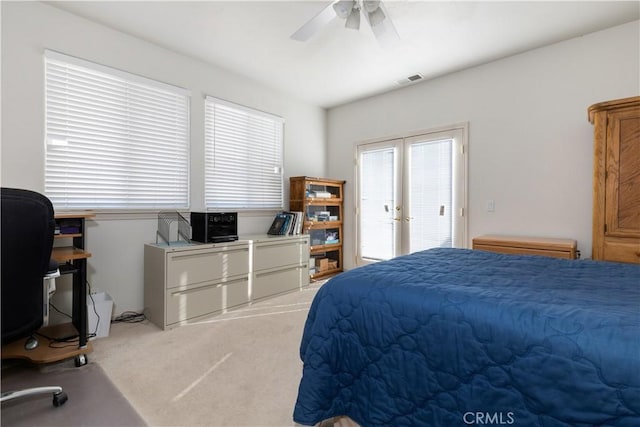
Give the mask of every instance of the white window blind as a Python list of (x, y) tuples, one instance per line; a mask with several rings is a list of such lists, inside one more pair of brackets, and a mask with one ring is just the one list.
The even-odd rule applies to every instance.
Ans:
[(411, 228), (409, 249), (411, 253), (422, 250), (438, 247), (453, 247), (453, 200), (454, 182), (452, 157), (454, 139), (434, 140), (423, 141), (420, 137), (408, 139), (410, 153), (409, 158), (409, 207), (412, 219), (410, 224)]
[(362, 152), (360, 164), (360, 251), (362, 257), (373, 260), (384, 260), (392, 258), (396, 255), (393, 243), (396, 239), (396, 227), (393, 218), (397, 215), (396, 206), (396, 149), (391, 145), (390, 147), (373, 148)]
[(160, 209), (189, 207), (189, 94), (187, 90), (51, 51), (45, 51), (45, 142), (46, 146), (45, 167), (45, 192), (57, 209)]
[(206, 97), (205, 102), (205, 204), (208, 209), (223, 210), (233, 209), (240, 210), (283, 209), (283, 134), (284, 120), (280, 117), (211, 97)]

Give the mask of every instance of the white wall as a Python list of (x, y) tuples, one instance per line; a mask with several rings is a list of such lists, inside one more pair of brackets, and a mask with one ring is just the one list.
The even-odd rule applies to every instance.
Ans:
[[(331, 109), (328, 113), (328, 177), (347, 180), (345, 211), (345, 268), (353, 267), (355, 254), (353, 213), (354, 181), (353, 150), (356, 142), (469, 121), (469, 238), (488, 233), (575, 238), (584, 258), (591, 256), (591, 241), (593, 129), (587, 118), (587, 108), (597, 102), (640, 95), (640, 24), (636, 22), (631, 23), (527, 52), (378, 96)], [(487, 213), (485, 206), (489, 199), (495, 200), (495, 212)]]
[[(44, 85), (43, 50), (47, 48), (192, 90), (191, 111), (191, 210), (202, 210), (204, 205), (203, 173), (204, 134), (203, 109), (204, 95), (211, 95), (282, 116), (285, 120), (285, 187), (288, 200), (288, 177), (300, 175), (323, 176), (326, 172), (326, 113), (323, 109), (298, 101), (259, 84), (252, 80), (159, 47), (38, 2), (2, 2), (2, 106), (1, 185), (42, 191), (44, 187)], [(126, 310), (141, 310), (143, 306), (143, 247), (145, 243), (155, 242), (156, 214), (124, 219), (120, 216), (98, 214), (95, 221), (88, 222), (87, 248), (93, 255), (89, 262), (89, 280), (93, 289), (107, 292), (114, 298), (116, 315)], [(273, 218), (273, 212), (260, 215), (240, 215), (239, 234), (265, 233)], [(56, 298), (59, 307), (68, 311), (70, 282), (66, 280), (58, 281), (59, 289)]]
[[(484, 233), (507, 233), (576, 238), (584, 257), (591, 254), (592, 127), (587, 120), (586, 107), (597, 102), (640, 94), (640, 24), (635, 22), (480, 66), (385, 94), (325, 111), (271, 90), (247, 78), (167, 50), (37, 2), (2, 2), (2, 115), (0, 185), (44, 191), (43, 49), (47, 48), (190, 89), (192, 93), (191, 114), (191, 210), (203, 209), (203, 99), (205, 93), (285, 117), (285, 176), (314, 175), (346, 180), (345, 267), (353, 267), (353, 149), (355, 142), (469, 121), (469, 238)], [(143, 244), (155, 240), (156, 216), (126, 219), (99, 214), (89, 225), (86, 244), (93, 255), (89, 263), (89, 280), (95, 290), (106, 291), (115, 299), (115, 312), (143, 309)], [(273, 218), (270, 214), (240, 217), (239, 233), (264, 232)], [(69, 281), (60, 283), (59, 299), (68, 300)], [(485, 202), (495, 200), (495, 213), (485, 212)]]

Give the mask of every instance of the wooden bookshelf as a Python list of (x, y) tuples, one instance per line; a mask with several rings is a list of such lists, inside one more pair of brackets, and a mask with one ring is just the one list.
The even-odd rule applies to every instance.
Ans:
[(320, 279), (343, 271), (343, 195), (345, 181), (314, 177), (301, 176), (290, 178), (290, 210), (304, 212), (304, 233), (310, 235), (310, 271), (311, 279)]

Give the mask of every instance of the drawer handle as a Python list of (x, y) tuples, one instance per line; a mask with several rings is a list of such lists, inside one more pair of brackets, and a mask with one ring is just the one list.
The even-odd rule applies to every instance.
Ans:
[(247, 282), (246, 278), (241, 279), (237, 279), (225, 282), (204, 286), (183, 290), (170, 293), (173, 296), (178, 296), (187, 294), (201, 291), (203, 290), (216, 288), (231, 284), (243, 282)]
[(186, 258), (190, 257), (193, 258), (197, 258), (217, 256), (234, 254), (242, 252), (248, 253), (248, 249), (243, 249), (227, 250), (223, 250), (216, 252), (190, 253), (180, 254), (170, 254), (173, 260), (180, 258)]
[(266, 244), (262, 246), (259, 246), (258, 249), (264, 247), (269, 247), (269, 248), (285, 246), (299, 246), (303, 244), (303, 242), (283, 242), (281, 243), (274, 243)]
[(291, 267), (288, 268), (275, 271), (266, 272), (262, 273), (258, 273), (257, 272), (256, 277), (260, 277), (277, 274), (290, 271), (295, 270), (306, 268), (308, 267), (305, 263), (304, 265), (300, 265)]

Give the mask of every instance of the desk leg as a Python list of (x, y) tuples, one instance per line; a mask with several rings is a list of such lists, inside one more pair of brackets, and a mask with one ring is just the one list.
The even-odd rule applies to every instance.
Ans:
[(73, 323), (79, 334), (79, 348), (85, 348), (87, 343), (87, 308), (86, 263), (86, 259), (74, 260), (74, 265), (78, 270), (73, 276), (73, 298), (72, 317)]

